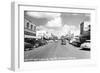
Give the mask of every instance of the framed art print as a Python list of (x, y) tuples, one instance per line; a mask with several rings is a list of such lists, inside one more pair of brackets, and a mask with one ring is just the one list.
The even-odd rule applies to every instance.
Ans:
[(33, 5), (32, 3), (28, 4), (24, 3), (19, 3), (13, 2), (15, 3), (12, 3), (12, 44), (12, 55), (11, 68), (14, 70), (34, 69), (37, 68), (45, 68), (49, 67), (49, 68), (57, 66), (71, 66), (76, 65), (74, 66), (80, 65), (84, 65), (95, 64), (96, 56), (95, 58), (96, 52), (96, 50), (93, 44), (96, 42), (93, 42), (94, 34), (94, 30), (96, 22), (96, 8), (92, 7), (76, 6), (67, 6), (66, 4), (66, 7), (60, 6), (47, 6)]

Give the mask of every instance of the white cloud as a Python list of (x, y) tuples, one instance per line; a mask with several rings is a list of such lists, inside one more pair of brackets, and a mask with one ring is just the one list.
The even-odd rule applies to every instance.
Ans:
[(61, 13), (54, 13), (40, 12), (27, 12), (26, 14), (32, 17), (39, 18), (44, 18), (48, 19), (48, 20), (47, 24), (44, 24), (48, 27), (61, 27), (62, 25), (62, 21), (60, 15), (61, 17)]
[(43, 17), (41, 13), (37, 12), (27, 12), (26, 14), (33, 17), (39, 18)]
[(63, 25), (59, 32), (60, 35), (59, 36), (61, 35), (65, 35), (69, 33), (69, 32), (74, 34), (75, 35), (79, 35), (79, 29), (73, 25), (69, 25), (65, 24), (64, 27)]
[(48, 28), (44, 26), (40, 26), (38, 27), (40, 31), (48, 31), (46, 32), (51, 33), (57, 36), (58, 36), (59, 39), (62, 35), (65, 35), (69, 33), (70, 31), (70, 33), (74, 33), (74, 35), (79, 35), (80, 33), (79, 29), (75, 26), (73, 25), (69, 25), (65, 24), (65, 25), (61, 27), (58, 29), (52, 28)]
[(36, 28), (37, 32), (39, 30), (45, 30), (48, 29), (43, 26), (37, 26)]
[(27, 15), (37, 18), (43, 18), (52, 19), (60, 16), (62, 14), (58, 13), (53, 13), (41, 12), (26, 12)]
[(52, 29), (48, 29), (47, 27), (43, 26), (37, 26), (37, 31), (46, 31), (50, 33), (54, 32), (54, 29), (50, 28)]
[(45, 25), (48, 27), (61, 27), (62, 25), (62, 21), (60, 17), (57, 17), (52, 20), (48, 21), (49, 22)]
[[(79, 30), (76, 26), (72, 25), (64, 24), (63, 26), (62, 23), (61, 14), (59, 13), (53, 13), (39, 12), (27, 12), (27, 15), (37, 18), (44, 18), (48, 19), (48, 20), (47, 24), (46, 24), (42, 26), (42, 25), (37, 27), (37, 30), (44, 30), (54, 34), (55, 35), (57, 35), (59, 37), (63, 35), (65, 35), (70, 31), (72, 33), (77, 34), (75, 35), (79, 34)], [(58, 30), (51, 27), (53, 27), (57, 28), (55, 27), (59, 28), (58, 27), (62, 29), (58, 29)], [(76, 15), (78, 14), (73, 14)], [(49, 27), (51, 28), (48, 28)]]

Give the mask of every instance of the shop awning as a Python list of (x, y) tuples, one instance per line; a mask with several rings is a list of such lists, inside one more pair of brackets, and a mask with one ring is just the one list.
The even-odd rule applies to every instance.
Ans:
[(38, 37), (29, 35), (24, 35), (24, 38), (33, 38), (38, 39)]

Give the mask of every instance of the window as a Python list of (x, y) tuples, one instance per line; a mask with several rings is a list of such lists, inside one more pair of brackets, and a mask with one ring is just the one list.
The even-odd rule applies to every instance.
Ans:
[(36, 31), (36, 26), (34, 26), (34, 31)]
[(31, 30), (33, 30), (33, 25), (31, 25)]
[(29, 22), (27, 22), (27, 27), (29, 30)]

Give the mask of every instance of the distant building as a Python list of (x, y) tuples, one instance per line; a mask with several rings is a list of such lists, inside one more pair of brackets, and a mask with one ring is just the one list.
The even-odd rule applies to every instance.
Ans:
[(51, 37), (51, 33), (48, 32), (44, 30), (38, 30), (40, 31), (36, 31), (36, 37), (40, 38), (44, 38), (43, 37), (48, 39), (49, 38)]
[(25, 38), (36, 38), (36, 25), (26, 18), (24, 16), (24, 34)]
[(47, 31), (41, 30), (37, 31), (36, 32), (36, 37), (41, 38), (43, 38), (45, 36), (46, 32)]

